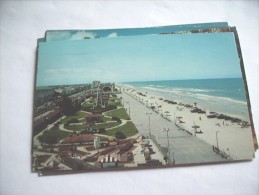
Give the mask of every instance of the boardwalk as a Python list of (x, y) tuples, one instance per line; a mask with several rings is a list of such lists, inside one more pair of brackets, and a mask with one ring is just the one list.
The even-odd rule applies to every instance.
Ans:
[(127, 94), (123, 92), (120, 96), (124, 99), (124, 102), (129, 102), (124, 106), (128, 111), (130, 106), (130, 116), (132, 120), (138, 129), (141, 134), (149, 136), (149, 116), (145, 113), (153, 113), (150, 116), (150, 127), (151, 133), (155, 136), (158, 143), (162, 146), (167, 147), (167, 140), (166, 133), (162, 131), (164, 127), (165, 128), (169, 128), (170, 152), (171, 158), (174, 158), (176, 164), (184, 164), (204, 162), (212, 162), (225, 161), (227, 160), (222, 158), (212, 150), (212, 146), (200, 139), (187, 133), (187, 132), (180, 130), (174, 125), (174, 123), (167, 120), (151, 110)]

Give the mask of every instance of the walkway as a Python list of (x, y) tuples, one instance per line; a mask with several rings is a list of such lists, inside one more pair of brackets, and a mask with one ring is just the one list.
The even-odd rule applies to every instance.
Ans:
[[(169, 128), (170, 154), (171, 157), (174, 157), (176, 164), (181, 164), (196, 163), (207, 162), (226, 161), (226, 159), (223, 159), (213, 152), (211, 145), (200, 139), (196, 137), (192, 136), (186, 132), (180, 130), (171, 122), (165, 119), (159, 114), (152, 112), (152, 115), (150, 116), (150, 126), (151, 132), (156, 138), (157, 142), (161, 144), (162, 147), (167, 147), (167, 140), (166, 133), (162, 131), (165, 128)], [(140, 134), (147, 135), (149, 134), (149, 127), (148, 125), (149, 121), (148, 117), (149, 117), (146, 113), (150, 113), (152, 110), (148, 108), (124, 92), (120, 95), (124, 100), (124, 102), (129, 102), (131, 115), (130, 116), (132, 121), (138, 128)]]

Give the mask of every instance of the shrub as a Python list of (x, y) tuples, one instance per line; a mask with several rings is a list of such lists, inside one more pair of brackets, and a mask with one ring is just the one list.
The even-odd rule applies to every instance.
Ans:
[(117, 131), (115, 135), (116, 139), (125, 139), (126, 137), (127, 136), (123, 133), (119, 131), (118, 132)]
[(99, 128), (98, 133), (100, 134), (104, 134), (106, 132), (105, 128)]
[(113, 116), (112, 119), (113, 120), (118, 122), (121, 123), (121, 119), (115, 116)]

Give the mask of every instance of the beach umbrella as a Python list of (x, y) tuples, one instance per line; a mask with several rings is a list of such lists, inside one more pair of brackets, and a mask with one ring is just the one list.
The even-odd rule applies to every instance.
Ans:
[(194, 129), (199, 128), (201, 127), (197, 125), (196, 125), (192, 126), (192, 128), (196, 128)]
[(171, 112), (168, 111), (163, 112), (166, 114), (166, 117), (170, 115), (167, 114)]
[(200, 128), (200, 126), (196, 125), (195, 126), (195, 122), (194, 125), (193, 124), (192, 129), (193, 127), (196, 133), (197, 128)]
[(183, 117), (179, 116), (175, 117), (180, 121)]

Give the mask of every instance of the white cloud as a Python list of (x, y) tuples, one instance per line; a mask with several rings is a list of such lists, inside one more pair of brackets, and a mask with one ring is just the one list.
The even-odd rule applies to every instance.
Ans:
[(116, 32), (114, 32), (110, 34), (106, 37), (113, 38), (118, 36)]
[(71, 35), (69, 31), (50, 31), (46, 33), (48, 34), (47, 35), (46, 38), (47, 36), (47, 41), (54, 41), (61, 40), (65, 40), (69, 39)]
[(93, 39), (97, 37), (97, 34), (92, 32), (80, 31), (72, 35), (71, 40), (78, 40), (89, 39)]

